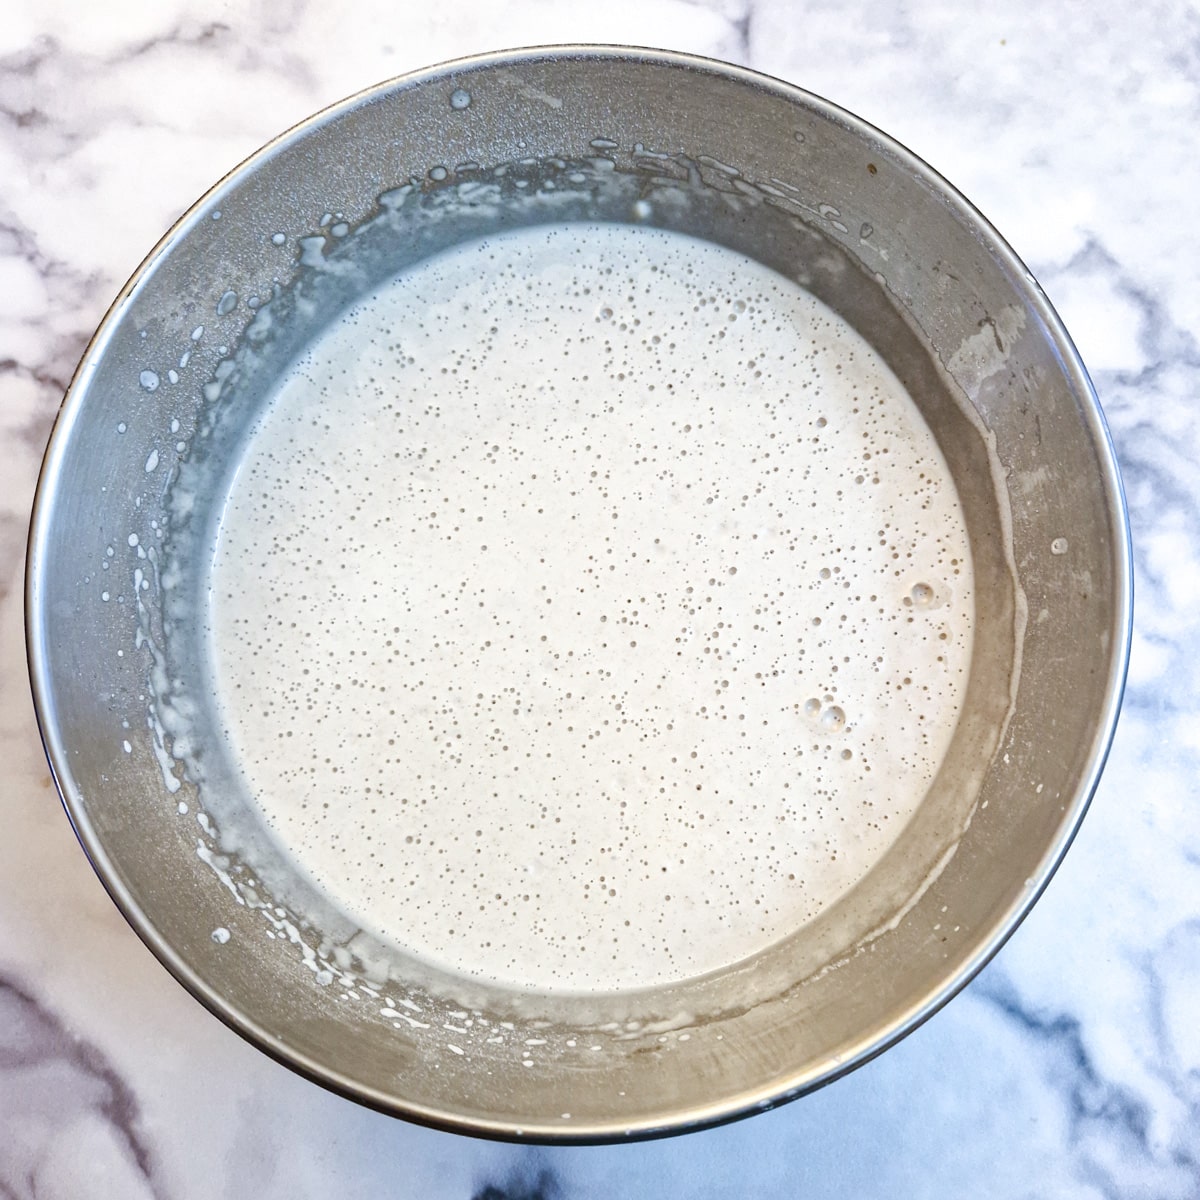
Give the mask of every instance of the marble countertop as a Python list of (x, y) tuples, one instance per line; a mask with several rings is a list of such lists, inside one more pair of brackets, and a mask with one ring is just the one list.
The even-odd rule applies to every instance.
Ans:
[[(0, 759), (0, 1198), (20, 1200), (97, 1197), (441, 1197), (470, 1200), (579, 1200), (615, 1196), (1195, 1197), (1200, 1194), (1200, 809), (1193, 801), (1200, 760), (1200, 412), (1200, 264), (1187, 216), (1200, 194), (1200, 10), (1184, 0), (980, 6), (968, 19), (960, 3), (802, 0), (614, 0), (578, 8), (549, 0), (462, 0), (448, 4), (163, 0), (94, 5), (77, 0), (9, 0), (0, 27)], [(571, 41), (657, 45), (726, 58), (797, 82), (878, 124), (937, 167), (991, 218), (1042, 282), (1088, 362), (1111, 426), (1129, 495), (1136, 560), (1138, 602), (1128, 694), (1107, 771), (1076, 842), (1041, 902), (993, 963), (948, 1007), (899, 1046), (823, 1092), (733, 1126), (646, 1145), (554, 1150), (496, 1145), (425, 1130), (359, 1108), (302, 1080), (251, 1048), (194, 1002), (151, 957), (108, 899), (76, 843), (49, 779), (29, 696), (23, 649), (22, 569), (29, 510), (45, 439), (79, 354), (121, 284), (171, 221), (221, 174), (281, 129), (370, 82), (472, 51)]]

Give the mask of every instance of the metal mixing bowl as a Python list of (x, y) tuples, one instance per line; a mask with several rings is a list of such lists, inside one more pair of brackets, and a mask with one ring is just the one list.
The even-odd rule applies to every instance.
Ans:
[[(586, 1142), (684, 1130), (768, 1107), (833, 1080), (895, 1042), (949, 999), (994, 953), (1040, 894), (1072, 838), (1098, 779), (1117, 716), (1131, 630), (1131, 551), (1118, 474), (1099, 406), (1076, 351), (1036, 282), (981, 215), (922, 162), (856, 117), (792, 87), (728, 65), (652, 51), (563, 48), (473, 58), (391, 82), (343, 102), (282, 136), (224, 179), (171, 230), (122, 291), (84, 355), (49, 443), (34, 511), (27, 577), (28, 654), (38, 717), (56, 783), (83, 847), (126, 918), (170, 971), (212, 1011), (279, 1061), (358, 1101), (428, 1124), (499, 1137)], [(281, 369), (341, 307), (410, 263), (468, 236), (544, 220), (602, 219), (656, 223), (731, 245), (800, 281), (863, 332), (917, 398), (951, 468), (968, 522), (978, 595), (972, 668), (958, 733), (925, 801), (892, 850), (847, 897), (778, 945), (715, 976), (610, 996), (517, 995), (436, 972), (362, 932), (289, 872), (286, 856), (253, 832), (198, 678), (205, 563), (197, 560), (240, 440)]]

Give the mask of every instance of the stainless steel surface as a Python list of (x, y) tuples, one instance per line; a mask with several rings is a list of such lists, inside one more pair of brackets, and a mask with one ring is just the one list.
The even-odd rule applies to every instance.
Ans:
[[(53, 774), (83, 846), (119, 907), (168, 969), (216, 1014), (278, 1059), (352, 1098), (419, 1121), (489, 1136), (587, 1141), (678, 1131), (765, 1108), (832, 1080), (900, 1038), (952, 996), (1003, 942), (1045, 886), (1088, 805), (1115, 725), (1128, 650), (1131, 586), (1128, 533), (1117, 471), (1097, 401), (1072, 345), (1036, 283), (986, 221), (918, 159), (854, 117), (794, 88), (732, 67), (660, 52), (562, 48), (465, 60), (367, 91), (284, 135), (221, 182), (168, 234), (121, 293), (84, 356), (51, 439), (35, 504), (27, 579), (27, 638), (35, 701)], [(966, 708), (947, 762), (896, 849), (833, 911), (754, 960), (711, 978), (629, 996), (524, 999), (429, 972), (366, 938), (311, 896), (294, 905), (283, 858), (251, 884), (226, 814), (240, 803), (208, 712), (193, 713), (211, 774), (200, 792), (172, 735), (181, 705), (203, 703), (195, 684), (203, 566), (192, 553), (212, 519), (228, 459), (281, 364), (345, 301), (421, 255), (490, 227), (581, 217), (631, 218), (638, 217), (724, 241), (799, 279), (843, 313), (888, 359), (920, 402), (952, 468), (969, 523), (979, 593), (975, 652)], [(527, 1068), (522, 1055), (474, 1036), (467, 1054), (446, 1053), (442, 1019), (466, 1010), (473, 1022), (503, 1020), (550, 1047)], [(318, 235), (321, 213), (339, 214), (347, 236), (278, 247), (274, 231)], [(433, 1032), (379, 1014), (391, 998), (418, 1004)], [(271, 301), (274, 330), (256, 319), (248, 298)], [(196, 513), (180, 517), (183, 485), (198, 487)]]

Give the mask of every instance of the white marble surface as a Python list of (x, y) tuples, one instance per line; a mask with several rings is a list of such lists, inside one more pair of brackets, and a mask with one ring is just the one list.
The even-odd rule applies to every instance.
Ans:
[[(1200, 12), (1193, 0), (991, 5), (975, 10), (948, 1), (612, 0), (579, 8), (552, 0), (475, 0), (419, 5), (401, 0), (113, 0), (6, 0), (0, 25), (0, 920), (0, 1197), (9, 1198), (393, 1196), (565, 1200), (622, 1195), (1195, 1197), (1200, 1195), (1200, 811), (1193, 799), (1200, 772), (1200, 471), (1199, 259), (1191, 226), (1200, 189)], [(149, 956), (97, 883), (56, 800), (37, 737), (24, 668), (21, 584), (25, 530), (43, 443), (79, 353), (118, 287), (175, 216), (218, 176), (280, 129), (365, 84), (451, 56), (507, 46), (582, 40), (668, 46), (733, 59), (802, 84), (882, 126), (939, 168), (988, 214), (1041, 279), (1092, 368), (1124, 469), (1134, 525), (1138, 602), (1130, 687), (1106, 776), (1073, 849), (1039, 906), (991, 966), (951, 1005), (896, 1049), (821, 1093), (749, 1121), (676, 1140), (627, 1147), (539, 1150), (493, 1145), (411, 1127), (330, 1096), (264, 1058), (206, 1013)]]

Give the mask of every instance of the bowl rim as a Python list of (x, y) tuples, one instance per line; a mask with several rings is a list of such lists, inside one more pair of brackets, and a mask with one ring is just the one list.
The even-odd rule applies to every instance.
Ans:
[[(1133, 618), (1132, 548), (1128, 509), (1113, 443), (1096, 391), (1071, 337), (1035, 277), (986, 217), (957, 189), (899, 141), (841, 106), (774, 76), (704, 56), (638, 46), (567, 44), (523, 47), (456, 58), (379, 82), (317, 111), (276, 136), (227, 172), (180, 216), (152, 248), (119, 291), (84, 350), (55, 418), (36, 483), (27, 544), (24, 595), (27, 664), (38, 728), (54, 784), (79, 843), (108, 894), (143, 943), (190, 994), (233, 1031), (284, 1066), (335, 1093), (383, 1113), (446, 1131), (503, 1141), (587, 1145), (654, 1138), (715, 1126), (778, 1106), (833, 1082), (890, 1048), (935, 1014), (973, 979), (1009, 939), (1046, 888), (1070, 846), (1097, 788), (1115, 733), (1128, 668)], [(1101, 709), (1081, 780), (1025, 889), (998, 917), (961, 967), (892, 1020), (881, 1035), (864, 1036), (850, 1052), (771, 1087), (750, 1089), (718, 1101), (689, 1104), (653, 1120), (594, 1122), (586, 1127), (545, 1124), (521, 1126), (431, 1109), (364, 1085), (294, 1049), (233, 1006), (182, 959), (124, 885), (71, 779), (70, 757), (54, 712), (54, 687), (48, 666), (41, 568), (50, 530), (52, 501), (70, 431), (81, 410), (90, 379), (132, 296), (161, 259), (218, 205), (223, 194), (271, 158), (331, 122), (386, 95), (480, 70), (544, 62), (597, 61), (640, 63), (714, 75), (777, 95), (888, 149), (900, 165), (941, 197), (1009, 272), (1059, 353), (1061, 368), (1081, 406), (1083, 421), (1097, 452), (1100, 484), (1113, 533), (1114, 637), (1108, 661)]]

